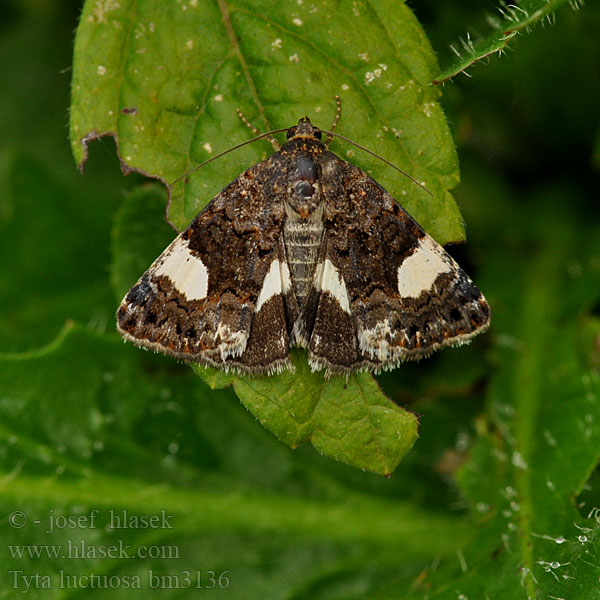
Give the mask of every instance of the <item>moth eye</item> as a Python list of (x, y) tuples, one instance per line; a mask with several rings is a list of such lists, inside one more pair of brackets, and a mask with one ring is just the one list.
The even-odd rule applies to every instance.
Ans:
[(321, 141), (322, 138), (322, 132), (319, 130), (315, 128), (314, 133), (314, 137)]
[(291, 128), (287, 131), (286, 137), (287, 135), (287, 139), (290, 139), (295, 135), (297, 127), (296, 126)]

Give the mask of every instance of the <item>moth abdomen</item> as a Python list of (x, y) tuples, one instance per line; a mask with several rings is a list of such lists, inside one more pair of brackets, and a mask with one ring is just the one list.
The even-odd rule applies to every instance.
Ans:
[(284, 226), (284, 243), (293, 287), (299, 306), (302, 307), (305, 299), (312, 285), (315, 269), (323, 235), (323, 220), (313, 221), (298, 221), (288, 218)]

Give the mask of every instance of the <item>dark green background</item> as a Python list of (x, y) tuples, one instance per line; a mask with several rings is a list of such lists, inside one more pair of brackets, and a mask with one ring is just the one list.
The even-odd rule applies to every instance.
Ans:
[[(112, 329), (117, 299), (111, 289), (111, 228), (121, 207), (141, 203), (161, 220), (164, 192), (136, 176), (122, 177), (112, 141), (94, 142), (84, 177), (76, 171), (67, 139), (71, 52), (79, 2), (14, 1), (1, 3), (0, 56), (4, 86), (0, 98), (0, 351), (0, 463), (2, 467), (0, 597), (15, 597), (9, 570), (55, 575), (59, 572), (117, 574), (229, 571), (230, 587), (201, 593), (222, 598), (454, 598), (458, 597), (525, 598), (523, 583), (538, 596), (597, 598), (597, 522), (586, 518), (600, 500), (596, 467), (599, 441), (600, 295), (600, 222), (598, 218), (600, 11), (592, 1), (583, 11), (559, 10), (556, 23), (514, 41), (507, 55), (478, 65), (444, 86), (442, 100), (460, 155), (462, 182), (455, 192), (467, 225), (468, 244), (451, 250), (489, 298), (495, 315), (491, 332), (466, 350), (445, 352), (425, 363), (407, 366), (380, 379), (390, 397), (421, 415), (420, 439), (389, 481), (321, 458), (310, 446), (293, 451), (280, 444), (248, 414), (231, 391), (211, 391), (186, 368), (123, 345)], [(78, 528), (48, 535), (31, 523), (20, 529), (8, 526), (8, 514), (21, 509), (32, 519), (54, 514), (87, 514), (96, 507), (104, 519), (111, 508), (146, 516), (166, 509), (173, 517), (174, 529), (113, 532)], [(181, 560), (13, 559), (7, 544), (65, 544), (67, 539), (84, 539), (91, 544), (177, 544)], [(419, 2), (412, 6), (444, 63), (448, 46), (472, 23), (484, 27), (481, 12), (462, 3)], [(57, 590), (30, 590), (29, 597), (90, 597), (90, 590)], [(160, 248), (172, 235), (166, 224), (149, 231), (149, 246)], [(152, 591), (162, 597), (192, 597), (189, 590)], [(133, 597), (131, 590), (112, 590), (112, 597)], [(535, 581), (522, 571), (532, 568)]]

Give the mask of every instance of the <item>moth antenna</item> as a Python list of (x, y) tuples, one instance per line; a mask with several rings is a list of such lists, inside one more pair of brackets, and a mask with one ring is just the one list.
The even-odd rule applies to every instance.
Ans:
[(332, 140), (335, 134), (335, 130), (339, 121), (341, 113), (341, 101), (339, 95), (335, 96), (337, 107), (336, 113), (331, 127), (331, 131), (329, 132), (325, 141), (325, 146), (328, 147)]
[(178, 182), (209, 163), (231, 152), (260, 139), (267, 138), (273, 134), (278, 133), (285, 132), (290, 128), (281, 128), (257, 135), (256, 137), (236, 145), (220, 153), (201, 163), (190, 170), (183, 174), (173, 181), (171, 185), (174, 185)]
[[(259, 134), (259, 130), (256, 128), (248, 121), (239, 108), (236, 108), (236, 112), (239, 117), (246, 126), (253, 132), (255, 136)], [(281, 147), (279, 143), (276, 139), (269, 135), (267, 138), (273, 146), (276, 151)]]
[(433, 193), (425, 186), (405, 171), (383, 157), (363, 146), (342, 135), (338, 134), (334, 132), (321, 129), (321, 131), (327, 133), (329, 140), (329, 136), (333, 136), (345, 141), (367, 153), (377, 158), (389, 166), (395, 169), (406, 177), (415, 184), (422, 188), (426, 192), (433, 197)]

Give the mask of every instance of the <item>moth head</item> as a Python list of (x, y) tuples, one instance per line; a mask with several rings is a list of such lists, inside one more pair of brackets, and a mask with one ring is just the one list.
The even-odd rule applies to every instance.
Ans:
[(315, 138), (321, 141), (322, 135), (321, 130), (313, 125), (308, 117), (304, 117), (299, 120), (297, 125), (290, 128), (287, 132), (287, 139), (290, 140), (296, 138)]

